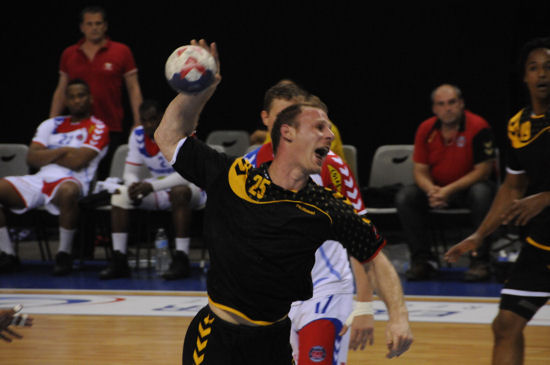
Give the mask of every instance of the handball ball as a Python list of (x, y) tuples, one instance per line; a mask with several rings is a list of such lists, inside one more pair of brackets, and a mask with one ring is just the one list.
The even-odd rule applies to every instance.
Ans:
[(199, 46), (189, 45), (177, 48), (168, 58), (165, 65), (165, 75), (171, 87), (178, 92), (192, 93), (201, 91), (211, 85), (217, 72), (217, 65), (213, 56), (206, 50)]

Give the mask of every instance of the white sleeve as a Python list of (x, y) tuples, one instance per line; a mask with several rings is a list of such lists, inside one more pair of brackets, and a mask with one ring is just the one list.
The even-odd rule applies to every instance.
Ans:
[(52, 118), (45, 121), (40, 124), (36, 130), (35, 134), (32, 139), (32, 142), (35, 142), (40, 144), (46, 147), (48, 146), (48, 139), (49, 137), (53, 132), (55, 128), (55, 119)]
[(141, 165), (144, 163), (143, 158), (139, 150), (139, 146), (137, 138), (138, 138), (136, 131), (137, 128), (141, 128), (141, 126), (133, 129), (130, 134), (128, 141), (128, 154), (126, 158), (126, 164)]
[(139, 165), (137, 165), (126, 163), (124, 167), (123, 177), (124, 185), (128, 186), (135, 182), (139, 182), (139, 173), (142, 167)]
[(139, 151), (138, 141), (137, 140), (136, 129), (134, 128), (131, 132), (128, 141), (128, 153), (126, 158), (124, 167), (123, 178), (124, 184), (128, 186), (135, 182), (139, 182), (139, 173), (142, 167), (143, 162), (143, 158)]
[(157, 191), (169, 189), (175, 186), (182, 185), (190, 185), (191, 183), (184, 178), (183, 178), (179, 173), (175, 172), (152, 181), (150, 181), (154, 191)]

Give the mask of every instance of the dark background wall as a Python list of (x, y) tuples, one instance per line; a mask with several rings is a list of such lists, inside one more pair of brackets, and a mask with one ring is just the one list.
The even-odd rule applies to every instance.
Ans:
[[(454, 83), (462, 88), (468, 108), (485, 117), (494, 128), (498, 144), (503, 146), (505, 121), (527, 101), (518, 73), (517, 58), (521, 44), (534, 37), (550, 35), (550, 1), (539, 2), (513, 1), (508, 5), (494, 5), (448, 1), (436, 4), (390, 5), (365, 3), (366, 10), (357, 9), (359, 2), (281, 1), (253, 5), (236, 2), (218, 2), (158, 1), (141, 3), (124, 1), (95, 1), (107, 10), (110, 38), (129, 45), (134, 52), (144, 97), (157, 99), (165, 105), (175, 96), (164, 79), (164, 63), (172, 50), (194, 38), (204, 38), (218, 43), (221, 58), (223, 81), (204, 112), (198, 135), (204, 139), (210, 130), (226, 128), (252, 131), (261, 125), (259, 117), (264, 91), (281, 78), (291, 78), (322, 98), (329, 106), (331, 118), (340, 129), (344, 143), (355, 145), (359, 151), (360, 177), (363, 186), (367, 181), (374, 148), (384, 144), (412, 143), (416, 126), (431, 114), (429, 95), (432, 89), (442, 82)], [(93, 4), (76, 0), (37, 5), (16, 4), (14, 9), (4, 11), (1, 34), (4, 66), (3, 95), (3, 131), (0, 142), (29, 143), (37, 125), (48, 116), (51, 98), (57, 82), (59, 58), (63, 49), (79, 39), (78, 16), (83, 6)]]

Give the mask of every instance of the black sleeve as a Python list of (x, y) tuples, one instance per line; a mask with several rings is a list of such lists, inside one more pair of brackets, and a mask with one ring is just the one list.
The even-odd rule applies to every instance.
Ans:
[(517, 141), (519, 138), (520, 128), (520, 124), (521, 118), (526, 111), (525, 108), (522, 112), (521, 117), (515, 118), (517, 117), (512, 118), (508, 123), (507, 130), (508, 134), (505, 155), (505, 166), (515, 171), (524, 171), (524, 168), (517, 157), (516, 150), (513, 145), (513, 140)]
[(214, 150), (203, 142), (194, 137), (188, 137), (177, 153), (176, 159), (172, 167), (186, 179), (190, 181), (202, 189), (207, 190), (211, 182), (221, 173), (226, 172), (234, 159), (229, 157), (225, 154)]
[(477, 164), (496, 157), (496, 153), (495, 149), (496, 147), (492, 131), (488, 128), (484, 128), (479, 131), (473, 138), (473, 154), (474, 164)]
[(334, 220), (333, 224), (335, 239), (341, 243), (347, 250), (350, 256), (352, 256), (363, 263), (372, 260), (378, 253), (386, 243), (385, 239), (380, 235), (372, 222), (364, 215), (359, 216), (348, 201), (339, 201), (339, 206), (336, 210), (333, 215)]

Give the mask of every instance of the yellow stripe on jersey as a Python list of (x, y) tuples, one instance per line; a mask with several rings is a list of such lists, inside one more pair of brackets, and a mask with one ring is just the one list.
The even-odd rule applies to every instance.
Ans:
[[(511, 118), (508, 124), (508, 136), (511, 142), (513, 148), (517, 148), (516, 149), (524, 147), (528, 145), (535, 140), (540, 136), (547, 131), (550, 131), (550, 126), (543, 128), (537, 132), (533, 137), (532, 132), (532, 125), (531, 120), (528, 120), (522, 123), (521, 123), (521, 116), (524, 110), (522, 110), (515, 115), (515, 116)], [(545, 116), (543, 115), (539, 116), (533, 116), (529, 119), (540, 119)]]
[(266, 326), (271, 325), (278, 322), (283, 319), (287, 317), (286, 316), (277, 321), (272, 322), (266, 321), (254, 320), (247, 316), (243, 313), (235, 309), (213, 301), (210, 297), (208, 297), (209, 303), (217, 307), (218, 308), (236, 315), (250, 322), (259, 326)]
[(248, 176), (248, 171), (253, 167), (247, 159), (243, 158), (238, 158), (232, 165), (229, 170), (229, 184), (233, 192), (242, 199), (248, 202), (256, 204), (266, 204), (286, 202), (295, 203), (300, 210), (303, 206), (307, 206), (327, 216), (332, 224), (332, 217), (326, 212), (315, 205), (303, 201), (286, 199), (261, 201), (264, 197), (266, 191), (271, 183), (271, 181), (259, 174), (252, 177), (254, 184), (247, 188), (246, 183)]
[(550, 251), (550, 246), (548, 245), (544, 245), (535, 241), (530, 237), (527, 237), (526, 239), (527, 243), (531, 244), (533, 246), (543, 250)]
[[(199, 365), (203, 363), (205, 354), (205, 350), (208, 342), (208, 337), (211, 333), (211, 325), (215, 318), (211, 318), (208, 314), (200, 323), (199, 321), (198, 329), (198, 333), (197, 339), (196, 346), (193, 352), (194, 365)], [(204, 322), (204, 327), (202, 326)]]

